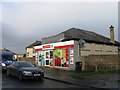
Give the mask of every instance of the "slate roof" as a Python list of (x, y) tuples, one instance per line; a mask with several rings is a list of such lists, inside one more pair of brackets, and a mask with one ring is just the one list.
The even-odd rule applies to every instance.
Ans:
[(26, 47), (27, 48), (33, 48), (33, 46), (36, 46), (41, 45), (41, 41), (36, 40), (35, 42)]
[(77, 40), (82, 39), (86, 41), (86, 42), (93, 43), (94, 42), (95, 43), (104, 44), (115, 45), (120, 46), (120, 42), (115, 41), (115, 43), (110, 42), (110, 39), (109, 38), (104, 36), (91, 31), (87, 31), (82, 29), (75, 28), (72, 28), (68, 29), (68, 30), (61, 33), (59, 34), (64, 34), (64, 38), (65, 37), (62, 41), (73, 40)]

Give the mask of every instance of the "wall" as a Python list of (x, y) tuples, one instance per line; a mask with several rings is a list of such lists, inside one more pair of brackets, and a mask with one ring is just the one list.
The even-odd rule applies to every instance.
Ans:
[(96, 70), (103, 70), (101, 71), (106, 70), (115, 70), (113, 69), (117, 70), (118, 68), (119, 57), (118, 59), (119, 56), (117, 55), (92, 55), (90, 56), (83, 56), (83, 58), (85, 62), (85, 70), (92, 71), (96, 71), (94, 70), (98, 71)]
[(20, 61), (28, 61), (34, 64), (36, 64), (35, 59), (35, 57), (21, 57), (17, 60)]
[[(81, 48), (77, 50), (77, 47), (75, 50), (77, 56), (77, 51), (79, 55), (80, 53), (79, 60), (77, 57), (76, 59), (80, 61), (81, 63), (82, 61), (82, 70), (86, 70), (86, 66), (87, 64), (87, 69), (89, 69), (89, 68), (94, 70), (98, 67), (100, 67), (100, 65), (98, 66), (95, 65), (99, 63), (97, 62), (101, 62), (101, 65), (105, 66), (107, 61), (109, 63), (106, 65), (110, 66), (108, 65), (111, 64), (110, 67), (114, 66), (115, 64), (114, 59), (117, 59), (116, 62), (118, 59), (117, 55), (118, 57), (118, 47), (116, 46), (109, 45), (103, 44), (89, 43), (85, 43), (85, 47), (83, 48)], [(78, 46), (76, 42), (75, 46), (76, 45)], [(79, 50), (81, 51), (79, 54)], [(117, 61), (116, 64), (118, 63)], [(104, 62), (106, 63), (103, 63)], [(88, 64), (89, 63), (91, 64)]]
[(81, 51), (81, 56), (95, 55), (107, 55), (112, 54), (110, 55), (114, 54), (118, 54), (118, 47), (116, 46), (114, 46), (102, 44), (89, 43), (85, 43), (85, 48), (82, 48)]

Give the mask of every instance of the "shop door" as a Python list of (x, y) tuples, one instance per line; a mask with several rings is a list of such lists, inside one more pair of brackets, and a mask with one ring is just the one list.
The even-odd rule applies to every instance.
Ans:
[(49, 66), (53, 66), (53, 50), (46, 50), (45, 53), (45, 65)]
[(44, 66), (44, 51), (39, 51), (38, 55), (39, 53), (38, 60), (38, 65), (40, 66)]
[(48, 49), (46, 52), (45, 50), (45, 65), (48, 66), (49, 66), (49, 63), (50, 53)]

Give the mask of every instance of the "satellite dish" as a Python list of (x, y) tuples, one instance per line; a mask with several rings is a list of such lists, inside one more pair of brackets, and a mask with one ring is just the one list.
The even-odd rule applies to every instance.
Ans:
[(85, 46), (85, 41), (82, 39), (81, 39), (77, 42), (79, 42), (79, 46), (80, 48), (84, 48)]

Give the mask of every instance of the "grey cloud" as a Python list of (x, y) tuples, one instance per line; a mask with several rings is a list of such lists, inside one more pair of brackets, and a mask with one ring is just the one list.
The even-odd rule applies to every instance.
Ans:
[[(42, 38), (54, 35), (73, 27), (75, 27), (79, 28), (93, 31), (106, 36), (109, 36), (109, 32), (108, 30), (110, 25), (112, 24), (115, 26), (116, 30), (115, 34), (117, 37), (118, 30), (117, 26), (118, 27), (117, 23), (118, 21), (117, 16), (118, 18), (117, 11), (117, 3), (73, 3), (75, 2), (69, 3), (62, 2), (64, 3), (58, 3), (52, 2), (54, 3), (50, 3), (46, 2), (48, 3), (13, 3), (11, 4), (15, 6), (11, 8), (10, 4), (10, 3), (4, 6), (3, 11), (3, 19), (2, 17), (4, 23), (1, 24), (3, 25), (2, 32), (3, 36), (2, 37), (3, 43), (3, 47), (6, 47), (11, 48), (17, 52), (24, 52), (24, 48), (36, 40), (40, 40)], [(7, 6), (9, 6), (9, 10), (8, 8)], [(118, 37), (115, 38), (118, 39)]]

